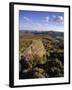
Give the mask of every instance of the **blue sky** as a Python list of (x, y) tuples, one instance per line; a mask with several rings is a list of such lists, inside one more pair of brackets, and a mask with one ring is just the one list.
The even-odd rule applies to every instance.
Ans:
[(34, 30), (41, 31), (51, 31), (49, 30), (62, 31), (63, 33), (64, 29), (64, 13), (62, 12), (52, 12), (38, 11), (30, 11), (20, 10), (19, 13), (19, 30), (31, 30), (36, 31)]

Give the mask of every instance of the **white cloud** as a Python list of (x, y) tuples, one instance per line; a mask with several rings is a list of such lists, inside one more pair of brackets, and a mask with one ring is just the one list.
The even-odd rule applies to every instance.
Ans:
[(63, 24), (64, 20), (63, 16), (53, 16), (52, 22), (53, 20), (54, 22), (59, 24)]
[(48, 17), (50, 16), (47, 16), (43, 18), (42, 22), (48, 23), (50, 18)]
[(30, 18), (24, 16), (24, 20), (29, 21), (30, 21)]
[(63, 21), (63, 17), (61, 16), (59, 16), (59, 18), (62, 22)]
[(46, 22), (49, 22), (49, 16), (46, 16), (45, 19)]

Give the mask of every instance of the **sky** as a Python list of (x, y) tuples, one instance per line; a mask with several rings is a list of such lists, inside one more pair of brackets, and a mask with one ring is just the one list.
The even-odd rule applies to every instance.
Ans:
[(32, 11), (20, 10), (19, 13), (19, 30), (25, 30), (40, 31), (51, 31), (49, 30), (54, 31), (59, 31), (63, 32), (64, 30), (64, 12), (52, 12), (48, 11), (50, 12), (46, 11)]

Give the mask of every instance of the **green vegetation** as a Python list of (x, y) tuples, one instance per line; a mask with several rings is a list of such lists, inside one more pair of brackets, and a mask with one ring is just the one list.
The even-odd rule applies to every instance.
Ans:
[(41, 58), (37, 55), (35, 55), (34, 58), (32, 66), (35, 67), (36, 65), (41, 63), (41, 59), (40, 61)]
[(20, 55), (19, 53), (20, 58), (19, 63), (20, 64), (19, 67), (19, 78), (22, 79), (37, 78), (46, 78), (59, 77), (63, 77), (64, 75), (64, 44), (63, 40), (55, 38), (46, 34), (42, 34), (42, 35), (39, 34), (33, 35), (33, 33), (29, 33), (21, 32), (20, 30), (19, 34), (20, 32), (19, 39), (19, 49)]

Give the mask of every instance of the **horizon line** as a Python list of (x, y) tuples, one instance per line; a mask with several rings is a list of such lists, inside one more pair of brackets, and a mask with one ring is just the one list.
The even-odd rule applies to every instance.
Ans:
[(58, 30), (18, 30), (21, 31), (34, 31), (41, 32), (46, 31), (44, 32), (50, 31), (61, 32), (65, 32), (61, 30), (56, 31)]

